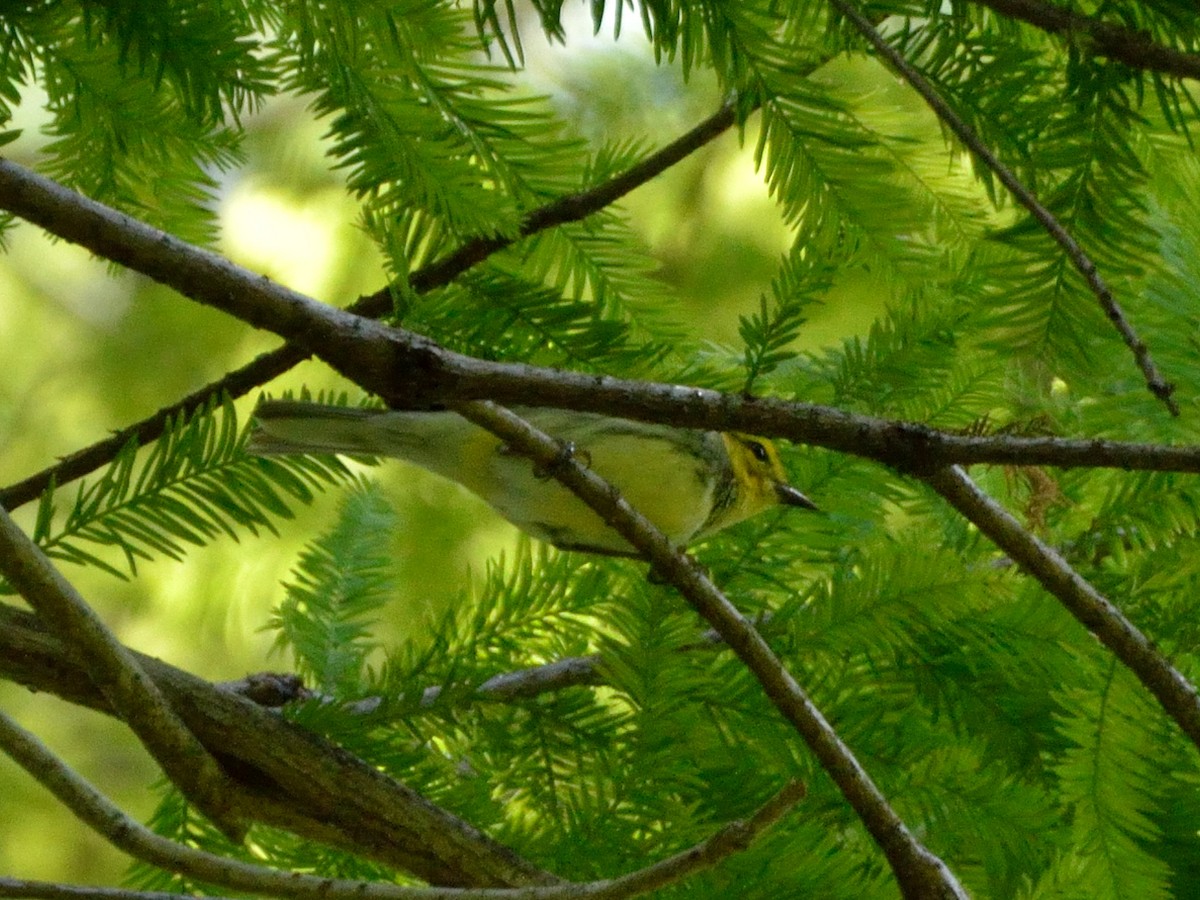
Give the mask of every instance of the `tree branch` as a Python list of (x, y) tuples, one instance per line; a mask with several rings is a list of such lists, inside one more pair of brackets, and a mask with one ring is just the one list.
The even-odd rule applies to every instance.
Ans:
[(571, 900), (584, 897), (599, 900), (623, 900), (679, 881), (721, 861), (749, 845), (804, 795), (804, 787), (796, 782), (789, 783), (747, 821), (731, 823), (697, 846), (626, 876), (603, 881), (505, 889), (412, 888), (384, 882), (349, 881), (278, 870), (219, 856), (169, 841), (129, 818), (28, 732), (0, 712), (0, 748), (101, 836), (133, 857), (165, 869), (228, 888), (278, 896), (319, 900)]
[[(600, 654), (585, 656), (565, 657), (546, 664), (500, 673), (481, 683), (465, 700), (500, 702), (532, 697), (577, 686), (608, 684)], [(252, 675), (234, 682), (224, 682), (221, 686), (268, 706), (280, 706), (309, 695), (297, 675)], [(708, 629), (693, 643), (676, 648), (678, 652), (701, 649), (714, 650), (725, 648), (724, 641), (715, 629)], [(360, 714), (370, 714), (379, 708), (385, 698), (373, 697), (351, 704), (351, 711)], [(421, 707), (431, 707), (438, 702), (444, 690), (443, 686), (435, 685), (425, 689), (420, 700)], [(769, 613), (757, 617), (753, 624), (761, 633), (762, 624), (770, 619)], [(265, 695), (265, 701), (258, 698)]]
[(1099, 273), (1094, 262), (1057, 219), (990, 149), (975, 132), (938, 93), (931, 83), (898, 51), (888, 43), (869, 19), (849, 0), (829, 0), (830, 4), (851, 23), (876, 51), (907, 81), (939, 118), (1000, 181), (1063, 250), (1096, 297), (1104, 313), (1132, 353), (1150, 392), (1161, 400), (1174, 417), (1181, 413), (1173, 397), (1174, 385), (1166, 381), (1157, 370), (1147, 347), (1125, 316), (1107, 283)]
[[(63, 763), (35, 737), (4, 714), (0, 712), (0, 747), (35, 779), (54, 794), (68, 809), (110, 843), (136, 859), (213, 884), (234, 889), (290, 897), (367, 898), (371, 900), (431, 900), (438, 897), (464, 896), (459, 890), (449, 894), (441, 890), (402, 887), (390, 884), (336, 880), (272, 869), (216, 855), (179, 844), (157, 835), (122, 812), (90, 784)], [(486, 895), (466, 891), (466, 897)]]
[(699, 844), (647, 868), (613, 880), (601, 890), (590, 894), (580, 893), (580, 897), (630, 897), (678, 883), (698, 871), (712, 867), (734, 854), (747, 848), (760, 836), (787, 813), (807, 793), (804, 784), (793, 780), (762, 805), (749, 819), (730, 823)]
[(530, 458), (539, 469), (547, 472), (573, 492), (646, 558), (657, 572), (675, 586), (693, 608), (712, 626), (756, 678), (767, 696), (807, 744), (884, 853), (906, 898), (967, 897), (952, 873), (940, 859), (921, 844), (902, 821), (851, 752), (756, 629), (720, 591), (691, 557), (673, 546), (651, 522), (626, 502), (612, 486), (573, 459), (561, 443), (536, 429), (512, 413), (487, 401), (452, 405), (456, 412), (500, 437), (508, 447)]
[[(256, 325), (269, 328), (316, 353), (348, 377), (397, 406), (480, 397), (603, 412), (696, 427), (774, 434), (872, 457), (919, 472), (931, 470), (928, 449), (939, 441), (928, 429), (849, 415), (834, 409), (733, 396), (670, 385), (655, 385), (538, 369), (523, 365), (488, 363), (446, 351), (426, 339), (333, 309), (243, 272), (223, 260), (184, 245), (5, 162), (0, 162), (0, 204), (56, 233), (156, 278), (190, 296)], [(941, 880), (940, 861), (912, 849), (906, 832), (899, 842), (917, 864), (912, 869)], [(896, 835), (880, 824), (876, 833), (895, 842)], [(769, 669), (771, 656), (759, 661)]]
[[(582, 685), (596, 685), (606, 683), (600, 671), (601, 658), (598, 654), (581, 657), (569, 657), (542, 665), (498, 674), (480, 684), (473, 693), (474, 697), (488, 701), (505, 701), (536, 696), (545, 693)], [(421, 706), (431, 706), (436, 703), (444, 688), (435, 685), (426, 689), (421, 698)]]
[[(1086, 439), (963, 436), (937, 431), (922, 425), (850, 413), (831, 407), (726, 394), (711, 390), (574, 373), (519, 364), (480, 360), (450, 351), (415, 333), (388, 327), (314, 301), (67, 190), (8, 161), (0, 160), (0, 206), (29, 219), (49, 232), (161, 281), (188, 297), (286, 337), (294, 337), (354, 382), (400, 408), (487, 398), (502, 403), (565, 408), (695, 428), (746, 432), (789, 439), (867, 458), (916, 474), (953, 464), (1041, 465), (1200, 473), (1200, 446), (1176, 447)], [(11, 492), (0, 493), (0, 505), (9, 504)]]
[(246, 828), (239, 802), (240, 796), (208, 750), (197, 740), (133, 657), (64, 577), (0, 507), (0, 572), (65, 643), (77, 648), (94, 683), (175, 785), (236, 843), (243, 839)]
[(1136, 31), (1039, 0), (970, 0), (976, 4), (986, 7), (1001, 15), (1021, 20), (1051, 34), (1064, 36), (1069, 42), (1077, 41), (1086, 49), (1135, 69), (1155, 71), (1182, 79), (1200, 79), (1200, 55), (1153, 42), (1147, 33)]
[[(0, 897), (27, 900), (179, 900), (180, 894), (160, 891), (141, 891), (130, 889), (83, 886), (5, 877), (0, 877)], [(234, 900), (207, 894), (199, 900)]]
[[(244, 795), (252, 798), (246, 813), (263, 822), (411, 873), (432, 884), (452, 886), (518, 886), (553, 883), (554, 878), (402, 784), (323, 739), (287, 722), (252, 702), (154, 658), (132, 654), (196, 736), (219, 760)], [(0, 603), (0, 677), (110, 715), (117, 715), (110, 702), (97, 690), (76, 650), (47, 632), (41, 621), (29, 614)]]
[(1037, 539), (1003, 508), (976, 486), (962, 470), (956, 467), (947, 467), (925, 477), (926, 482), (1063, 604), (1072, 615), (1101, 641), (1150, 691), (1196, 747), (1200, 749), (1200, 699), (1195, 688), (1114, 605), (1083, 578), (1054, 550)]
[[(531, 212), (522, 222), (517, 238), (476, 237), (446, 256), (410, 274), (409, 289), (419, 294), (445, 285), (472, 267), (523, 238), (551, 228), (581, 220), (601, 210), (647, 182), (725, 132), (735, 122), (735, 102), (731, 99), (698, 125), (613, 178), (584, 191), (557, 199)], [(171, 418), (193, 413), (214, 396), (240, 397), (291, 369), (311, 354), (290, 343), (264, 354), (148, 417), (125, 428), (0, 491), (0, 505), (11, 510), (40, 496), (52, 482), (59, 485), (86, 475), (111, 461), (131, 440), (142, 446), (160, 437)], [(391, 311), (391, 289), (387, 287), (360, 298), (347, 309), (356, 314), (378, 318)]]
[[(527, 698), (576, 686), (604, 684), (599, 654), (579, 657), (568, 657), (541, 665), (501, 673), (481, 683), (464, 699), (503, 702), (520, 698)], [(313, 693), (298, 676), (291, 674), (258, 673), (233, 681), (221, 682), (218, 687), (236, 693), (268, 708), (277, 708), (296, 701), (318, 698), (332, 704), (340, 703), (334, 697)], [(354, 715), (369, 715), (374, 713), (386, 702), (384, 697), (376, 695), (342, 706)], [(421, 708), (431, 708), (437, 704), (445, 690), (443, 685), (434, 685), (424, 689), (419, 699)]]

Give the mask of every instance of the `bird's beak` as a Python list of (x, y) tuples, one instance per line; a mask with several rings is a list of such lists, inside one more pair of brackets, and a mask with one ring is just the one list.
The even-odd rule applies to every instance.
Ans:
[(817, 505), (801, 492), (785, 482), (775, 482), (775, 488), (778, 501), (783, 505), (819, 511)]

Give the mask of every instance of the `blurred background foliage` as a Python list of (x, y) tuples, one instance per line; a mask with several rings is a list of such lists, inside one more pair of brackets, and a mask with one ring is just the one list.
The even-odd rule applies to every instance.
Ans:
[[(1200, 374), (1194, 363), (1200, 234), (1188, 226), (1200, 195), (1186, 103), (1177, 112), (1134, 75), (994, 21), (984, 37), (950, 15), (935, 41), (891, 19), (888, 34), (931, 73), (1090, 247), (1180, 391), (1184, 420), (1169, 421), (1071, 270), (961, 153), (950, 152), (933, 114), (874, 59), (834, 50), (846, 40), (834, 24), (810, 80), (836, 102), (845, 129), (798, 147), (815, 155), (791, 160), (775, 128), (802, 132), (808, 108), (783, 105), (713, 142), (621, 202), (619, 216), (645, 254), (644, 302), (668, 319), (682, 357), (645, 370), (739, 388), (746, 326), (764, 295), (796, 299), (790, 356), (756, 390), (954, 428), (994, 427), (1143, 439), (1195, 440)], [(778, 612), (778, 641), (836, 708), (852, 742), (913, 817), (932, 828), (973, 886), (1036, 896), (1095, 864), (1095, 848), (1070, 841), (1088, 827), (1147, 867), (1129, 867), (1130, 884), (1181, 885), (1198, 864), (1194, 762), (1138, 692), (1038, 590), (1009, 574), (972, 530), (913, 485), (860, 461), (789, 447), (786, 459), (799, 486), (816, 494), (828, 515), (796, 524), (771, 517), (701, 550), (704, 561), (741, 603)], [(635, 845), (648, 856), (695, 837), (759, 789), (751, 775), (807, 765), (735, 662), (680, 663), (671, 650), (694, 639), (695, 623), (646, 585), (633, 564), (571, 563), (533, 551), (477, 498), (415, 468), (392, 462), (371, 471), (393, 512), (391, 600), (370, 631), (379, 646), (428, 633), (475, 661), (506, 658), (491, 645), (457, 646), (443, 619), (468, 594), (507, 614), (528, 584), (588, 584), (593, 599), (619, 594), (620, 603), (571, 608), (562, 653), (604, 648), (638, 736), (645, 781), (632, 794), (662, 822), (685, 818), (693, 828), (640, 834)], [(475, 217), (502, 228), (511, 209), (447, 202), (437, 215), (355, 197), (357, 181), (385, 163), (342, 146), (358, 127), (337, 109), (339, 85), (308, 83), (328, 70), (301, 64), (337, 44), (296, 39), (295, 80), (226, 132), (211, 98), (196, 90), (192, 117), (207, 128), (200, 183), (148, 177), (105, 183), (100, 128), (56, 131), (71, 91), (54, 83), (21, 89), (10, 126), (24, 131), (4, 152), (213, 248), (238, 263), (329, 303), (345, 304), (470, 232)], [(17, 224), (1, 262), (0, 484), (7, 484), (214, 379), (276, 342)], [(268, 628), (302, 548), (339, 518), (342, 500), (330, 491), (267, 534), (215, 540), (183, 557), (142, 562), (131, 581), (72, 565), (67, 574), (126, 643), (215, 681), (293, 664)], [(990, 469), (977, 475), (1067, 550), (1190, 662), (1196, 638), (1183, 599), (1194, 585), (1195, 500), (1180, 480), (1078, 472), (1038, 483)], [(614, 41), (611, 15), (595, 35), (585, 6), (565, 9), (562, 41), (544, 40), (532, 9), (521, 8), (524, 64), (512, 79), (547, 101), (565, 134), (620, 161), (683, 132), (715, 109), (743, 61), (726, 46), (725, 71), (662, 56), (630, 19)], [(127, 864), (9, 766), (0, 766), (0, 798), (22, 815), (0, 821), (0, 870), (20, 876), (115, 884)], [(151, 814), (154, 769), (121, 728), (99, 716), (0, 683), (0, 701), (137, 817)], [(765, 849), (764, 897), (780, 877), (811, 896), (840, 876), (847, 896), (886, 895), (891, 886), (859, 829), (826, 830), (841, 802), (826, 787), (812, 799), (813, 818)], [(1146, 804), (1154, 824), (1131, 836), (1111, 822), (1142, 824), (1127, 798), (1051, 808), (1054, 784), (1097, 798), (1078, 770), (1110, 691), (1121, 714), (1145, 727), (1118, 732), (1112, 756), (1138, 775), (1138, 756), (1155, 753), (1169, 771)], [(669, 739), (688, 732), (704, 777), (745, 789), (683, 812), (656, 795), (655, 776), (670, 777)], [(605, 872), (626, 863), (625, 822), (613, 819), (575, 848), (580, 864)], [(449, 805), (489, 802), (409, 748), (386, 747)], [(487, 303), (484, 280), (403, 307), (418, 330), (461, 303)], [(698, 683), (721, 690), (711, 733), (670, 704)], [(267, 389), (341, 392), (347, 388), (319, 363), (305, 363)], [(551, 851), (549, 834), (494, 814), (493, 831), (523, 849)], [(1132, 22), (1167, 40), (1171, 3), (1123, 4)], [(529, 166), (495, 167), (523, 200), (554, 193)], [(797, 844), (825, 853), (825, 869), (786, 868)], [(408, 223), (426, 242), (378, 241), (381, 224)], [(469, 727), (447, 723), (446, 748), (472, 743)], [(415, 659), (390, 660), (395, 669), (452, 677)], [(583, 723), (577, 735), (581, 759), (602, 743)], [(756, 737), (752, 747), (721, 744), (737, 725)], [(527, 808), (560, 810), (530, 782)], [(55, 164), (91, 153), (98, 164), (55, 172)], [(942, 5), (895, 4), (887, 11), (934, 14)], [(827, 27), (821, 12), (791, 21), (793, 29)], [(791, 61), (769, 60), (765, 88)], [(513, 254), (504, 275), (538, 264)], [(184, 150), (197, 138), (185, 128), (170, 137)], [(127, 80), (131, 109), (147, 85)], [(468, 347), (482, 336), (445, 327)], [(1070, 681), (1076, 665), (1102, 682)], [(110, 130), (136, 136), (136, 120)], [(111, 3), (114, 17), (141, 5)], [(973, 93), (973, 72), (992, 89)]]

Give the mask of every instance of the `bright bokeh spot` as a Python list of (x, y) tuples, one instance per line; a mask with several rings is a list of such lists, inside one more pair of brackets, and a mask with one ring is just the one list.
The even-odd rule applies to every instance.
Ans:
[(337, 243), (342, 237), (339, 233), (345, 220), (330, 215), (331, 198), (320, 195), (303, 203), (248, 180), (234, 187), (222, 206), (222, 248), (241, 264), (258, 271), (300, 292), (316, 295), (327, 289), (331, 272), (337, 260)]

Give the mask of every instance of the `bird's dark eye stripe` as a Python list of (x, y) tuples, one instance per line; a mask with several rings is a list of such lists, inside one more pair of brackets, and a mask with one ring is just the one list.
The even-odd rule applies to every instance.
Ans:
[(746, 445), (750, 450), (753, 456), (760, 462), (769, 462), (769, 457), (766, 448), (761, 442), (751, 440), (746, 442)]

